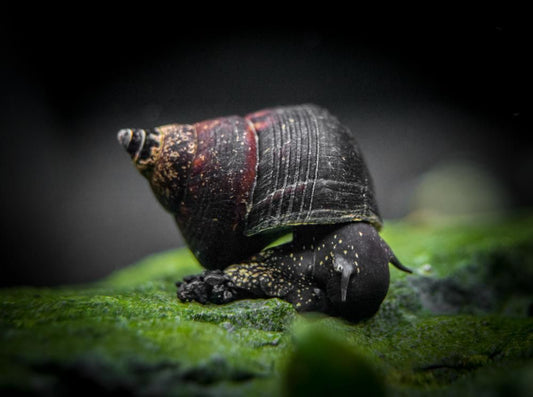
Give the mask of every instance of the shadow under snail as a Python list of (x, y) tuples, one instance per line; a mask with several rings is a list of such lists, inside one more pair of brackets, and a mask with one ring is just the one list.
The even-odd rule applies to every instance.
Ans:
[[(177, 283), (179, 300), (223, 304), (239, 299), (278, 297), (292, 303), (298, 311), (318, 311), (356, 321), (370, 317), (376, 313), (387, 293), (389, 284), (389, 263), (406, 272), (412, 272), (402, 265), (378, 233), (382, 225), (369, 172), (352, 134), (329, 111), (314, 105), (302, 105), (261, 110), (243, 117), (235, 116), (223, 117), (191, 124), (172, 124), (150, 129), (124, 129), (118, 132), (118, 139), (130, 155), (136, 167), (147, 180), (161, 205), (173, 215), (189, 247), (206, 271), (198, 275), (189, 276)], [(279, 237), (290, 232), (294, 235), (292, 241), (269, 249), (263, 249)]]

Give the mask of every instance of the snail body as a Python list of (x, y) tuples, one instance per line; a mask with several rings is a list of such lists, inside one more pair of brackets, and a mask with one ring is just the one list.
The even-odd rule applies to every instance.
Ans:
[[(224, 117), (188, 125), (173, 124), (151, 129), (124, 129), (119, 132), (118, 139), (131, 156), (136, 167), (147, 179), (157, 199), (174, 217), (190, 249), (207, 271), (178, 283), (178, 297), (183, 301), (224, 303), (237, 299), (252, 297), (279, 297), (292, 303), (300, 311), (316, 310), (341, 316), (354, 321), (371, 316), (377, 311), (387, 292), (389, 281), (389, 262), (407, 272), (378, 233), (382, 223), (377, 207), (370, 175), (358, 147), (349, 131), (325, 109), (311, 104), (262, 110), (243, 117), (236, 116)], [(270, 242), (292, 230), (294, 241), (271, 249), (263, 250)]]

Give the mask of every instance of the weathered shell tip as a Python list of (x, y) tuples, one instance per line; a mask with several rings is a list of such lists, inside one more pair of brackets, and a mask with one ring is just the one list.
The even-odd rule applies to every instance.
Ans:
[(123, 129), (121, 129), (117, 134), (117, 139), (120, 144), (127, 150), (130, 142), (132, 138), (132, 130), (127, 128)]

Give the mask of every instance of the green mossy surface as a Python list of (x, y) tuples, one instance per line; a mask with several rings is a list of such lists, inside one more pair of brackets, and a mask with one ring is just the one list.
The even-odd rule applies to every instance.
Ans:
[(391, 286), (387, 297), (376, 317), (355, 325), (320, 314), (298, 315), (289, 304), (277, 299), (240, 301), (224, 306), (204, 306), (194, 303), (179, 303), (175, 297), (174, 281), (201, 270), (187, 250), (177, 250), (154, 255), (97, 283), (81, 286), (43, 289), (22, 287), (1, 290), (1, 321), (0, 386), (2, 391), (25, 392), (47, 395), (69, 394), (79, 390), (96, 393), (119, 392), (142, 395), (313, 395), (323, 391), (382, 396), (387, 395), (445, 396), (466, 395), (533, 395), (533, 215), (526, 213), (513, 216), (487, 216), (442, 223), (388, 222), (382, 235), (405, 265), (415, 270), (411, 276), (391, 268)]

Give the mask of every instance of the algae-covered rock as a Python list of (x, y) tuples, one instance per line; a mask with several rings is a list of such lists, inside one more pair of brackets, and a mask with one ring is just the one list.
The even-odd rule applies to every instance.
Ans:
[(316, 395), (321, 396), (331, 395), (335, 396), (352, 395), (359, 395), (371, 397), (378, 397), (385, 396), (385, 386), (383, 378), (377, 369), (372, 360), (354, 346), (347, 344), (339, 335), (309, 324), (295, 326), (293, 342), (296, 347), (288, 360), (283, 376), (283, 390), (286, 396), (299, 396), (304, 397)]
[(316, 314), (298, 315), (290, 304), (278, 299), (262, 300), (245, 300), (222, 306), (181, 303), (175, 297), (174, 282), (189, 274), (197, 273), (201, 269), (187, 250), (177, 250), (154, 255), (97, 283), (83, 286), (55, 288), (13, 288), (1, 290), (0, 350), (0, 385), (2, 392), (22, 392), (45, 395), (71, 394), (81, 390), (91, 393), (122, 393), (138, 395), (307, 395), (324, 390), (367, 395), (532, 395), (533, 366), (533, 215), (519, 214), (515, 216), (481, 217), (445, 223), (388, 222), (383, 235), (403, 263), (415, 270), (413, 276), (391, 269), (391, 286), (386, 299), (376, 317), (358, 324), (351, 324), (338, 319)]

